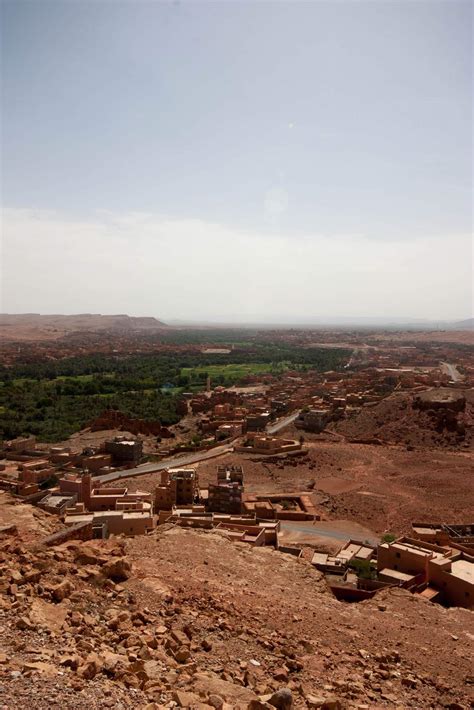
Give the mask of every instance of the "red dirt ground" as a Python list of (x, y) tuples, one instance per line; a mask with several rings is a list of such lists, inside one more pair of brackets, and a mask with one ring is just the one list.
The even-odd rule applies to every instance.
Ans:
[[(197, 465), (201, 487), (215, 480), (217, 463), (241, 464), (244, 468), (245, 491), (249, 493), (266, 493), (311, 491), (322, 517), (331, 520), (349, 520), (362, 524), (378, 534), (388, 530), (398, 533), (410, 532), (412, 521), (447, 520), (460, 523), (472, 518), (474, 507), (474, 453), (439, 450), (431, 451), (407, 451), (405, 447), (393, 446), (375, 446), (323, 441), (307, 435), (307, 456), (272, 463), (256, 457), (232, 453)], [(132, 490), (138, 489), (153, 490), (159, 479), (159, 473), (121, 480)]]

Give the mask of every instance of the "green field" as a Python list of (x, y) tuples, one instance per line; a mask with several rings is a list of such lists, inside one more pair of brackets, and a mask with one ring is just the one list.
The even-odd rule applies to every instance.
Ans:
[(216, 379), (220, 380), (222, 379), (236, 381), (249, 375), (255, 375), (269, 373), (274, 374), (282, 372), (289, 369), (290, 363), (282, 361), (277, 363), (244, 363), (212, 364), (200, 365), (193, 367), (187, 367), (181, 368), (180, 375), (183, 377), (188, 378), (190, 382), (198, 380), (204, 380), (209, 376), (211, 380)]

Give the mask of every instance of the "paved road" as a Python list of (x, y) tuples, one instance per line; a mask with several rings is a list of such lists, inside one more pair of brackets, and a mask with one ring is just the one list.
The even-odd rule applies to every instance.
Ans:
[(189, 453), (176, 457), (164, 459), (159, 462), (143, 464), (135, 468), (122, 471), (117, 471), (94, 478), (94, 481), (107, 482), (116, 480), (160, 471), (170, 467), (177, 467), (189, 465), (204, 460), (223, 454), (233, 450), (233, 444), (226, 444), (207, 451), (193, 453)]
[[(138, 466), (134, 468), (121, 471), (117, 471), (94, 478), (94, 479), (103, 483), (160, 471), (169, 467), (177, 467), (190, 465), (232, 451), (235, 441), (206, 451), (193, 453), (189, 453), (171, 458), (164, 459), (159, 462), (144, 464)], [(300, 413), (298, 411), (267, 427), (267, 433), (274, 434), (294, 421)]]
[(353, 363), (353, 362), (356, 352), (355, 348), (352, 352), (348, 361), (344, 367), (344, 369), (347, 369), (351, 367)]
[(273, 424), (267, 426), (266, 431), (269, 434), (274, 434), (276, 433), (296, 420), (300, 413), (300, 409), (298, 411), (288, 416)]
[(344, 541), (351, 539), (362, 539), (362, 542), (366, 540), (371, 544), (376, 545), (380, 542), (380, 538), (369, 532), (364, 533), (356, 529), (352, 533), (346, 529), (346, 530), (331, 529), (318, 527), (317, 524), (310, 526), (299, 525), (296, 523), (285, 521), (281, 521), (280, 523), (282, 531), (295, 532), (301, 533), (308, 536), (326, 537)]
[(441, 367), (442, 371), (450, 377), (451, 381), (457, 382), (462, 380), (464, 378), (454, 365), (446, 362), (441, 362)]

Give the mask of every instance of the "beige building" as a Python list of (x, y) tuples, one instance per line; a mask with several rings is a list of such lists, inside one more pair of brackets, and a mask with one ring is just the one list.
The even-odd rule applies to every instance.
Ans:
[(161, 472), (161, 478), (160, 485), (155, 488), (154, 496), (155, 508), (157, 511), (162, 510), (166, 510), (170, 511), (174, 506), (184, 506), (193, 504), (198, 494), (198, 475), (194, 468), (172, 468)]
[(418, 578), (420, 584), (424, 584), (440, 593), (442, 601), (446, 604), (468, 608), (474, 607), (474, 557), (464, 552), (448, 547), (441, 547), (437, 545), (408, 538), (402, 538), (392, 543), (386, 543), (379, 545), (377, 553), (377, 565), (378, 571), (386, 576), (388, 570), (395, 570)]
[(90, 512), (82, 510), (67, 511), (64, 519), (65, 525), (75, 525), (79, 523), (91, 523), (93, 528), (102, 528), (104, 531), (103, 536), (123, 534), (129, 536), (145, 534), (152, 529), (154, 525), (152, 511), (150, 507), (141, 509), (133, 510), (113, 510)]
[(242, 452), (272, 455), (294, 451), (302, 449), (302, 443), (294, 440), (290, 440), (257, 434), (250, 434), (247, 439), (246, 445), (235, 447), (235, 451)]
[(100, 530), (100, 536), (107, 536), (111, 534), (119, 534), (132, 535), (143, 534), (154, 527), (152, 494), (145, 491), (128, 492), (127, 487), (114, 487), (92, 488), (92, 480), (89, 474), (80, 475), (66, 474), (59, 482), (59, 497), (60, 501), (69, 497), (70, 502), (65, 512), (65, 525), (74, 525), (80, 523), (91, 523), (95, 531)]

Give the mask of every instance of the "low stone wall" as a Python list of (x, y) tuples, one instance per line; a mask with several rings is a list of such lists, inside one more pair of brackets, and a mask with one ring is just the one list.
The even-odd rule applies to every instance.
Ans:
[(49, 547), (61, 544), (67, 541), (76, 539), (85, 541), (93, 538), (92, 522), (87, 522), (85, 523), (79, 523), (51, 535), (41, 541), (41, 545)]

